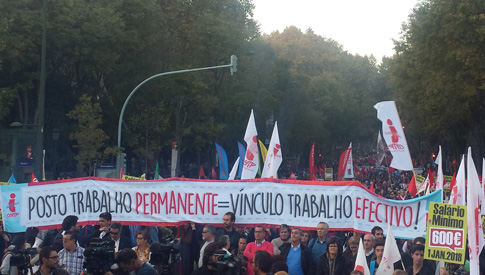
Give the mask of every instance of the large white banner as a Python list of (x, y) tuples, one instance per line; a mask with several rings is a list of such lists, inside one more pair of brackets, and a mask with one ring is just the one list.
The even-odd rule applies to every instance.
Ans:
[[(412, 200), (402, 201), (392, 201), (369, 193), (360, 183), (353, 181), (334, 182), (288, 181), (281, 180), (271, 181), (210, 181), (186, 180), (136, 181), (109, 181), (94, 179), (22, 187), (19, 191), (22, 197), (20, 204), (20, 222), (22, 226), (46, 226), (59, 225), (67, 215), (77, 215), (80, 222), (97, 222), (100, 213), (111, 212), (114, 221), (151, 225), (171, 225), (181, 222), (190, 221), (207, 224), (221, 224), (224, 213), (231, 211), (237, 216), (237, 224), (252, 224), (279, 225), (284, 223), (293, 226), (313, 228), (321, 221), (329, 223), (331, 230), (354, 230), (368, 232), (376, 225), (383, 227), (389, 223), (396, 237), (411, 238), (424, 235), (426, 230), (426, 217), (429, 201), (440, 201), (441, 191)], [(3, 196), (11, 196), (9, 192)]]
[(382, 121), (382, 128), (383, 136), (393, 157), (390, 166), (397, 169), (409, 171), (413, 169), (412, 161), (407, 143), (398, 113), (396, 106), (394, 101), (378, 102), (374, 107), (377, 111), (377, 118)]

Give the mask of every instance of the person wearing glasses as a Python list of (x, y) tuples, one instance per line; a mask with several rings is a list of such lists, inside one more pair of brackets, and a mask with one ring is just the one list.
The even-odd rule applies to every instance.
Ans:
[(200, 255), (198, 263), (198, 268), (202, 267), (203, 263), (203, 259), (204, 251), (208, 244), (213, 243), (215, 240), (216, 233), (216, 229), (214, 226), (210, 225), (206, 225), (203, 229), (202, 234), (202, 239), (205, 241), (201, 249), (200, 250)]
[(62, 239), (63, 245), (63, 249), (60, 250), (58, 254), (59, 258), (58, 266), (65, 269), (71, 274), (81, 274), (83, 270), (83, 263), (85, 258), (83, 253), (85, 249), (77, 245), (78, 237), (77, 232), (73, 231), (66, 231)]
[(150, 252), (150, 248), (148, 244), (148, 241), (150, 237), (148, 231), (144, 230), (139, 232), (136, 236), (137, 246), (133, 247), (133, 249), (136, 253), (138, 256), (138, 258), (145, 262), (149, 261)]
[(327, 252), (321, 256), (316, 271), (316, 275), (332, 275), (349, 274), (353, 270), (353, 266), (348, 266), (341, 252), (341, 246), (340, 246), (337, 238), (331, 238), (328, 242), (327, 248)]
[(49, 246), (48, 246), (41, 248), (39, 255), (40, 260), (41, 258), (41, 265), (39, 269), (33, 274), (36, 275), (41, 275), (45, 274), (47, 275), (51, 274), (56, 275), (70, 275), (69, 272), (62, 268), (58, 268), (59, 261), (59, 257), (55, 249)]
[(250, 242), (252, 243), (247, 244), (246, 248), (244, 252), (244, 256), (248, 257), (248, 262), (247, 275), (253, 275), (254, 273), (252, 262), (253, 262), (256, 251), (260, 250), (264, 250), (268, 252), (269, 254), (273, 255), (273, 244), (270, 242), (265, 241), (265, 235), (266, 231), (262, 225), (257, 225), (254, 230), (254, 234), (255, 242)]
[(121, 235), (122, 231), (122, 226), (119, 222), (115, 222), (111, 224), (110, 232), (109, 233), (111, 241), (112, 239), (115, 243), (115, 253), (116, 253), (125, 248), (131, 248), (131, 241), (128, 237), (124, 236)]

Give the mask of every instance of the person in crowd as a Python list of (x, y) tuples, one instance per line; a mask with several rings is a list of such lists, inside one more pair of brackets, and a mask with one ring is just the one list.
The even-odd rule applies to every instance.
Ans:
[(272, 240), (271, 242), (273, 245), (273, 250), (274, 248), (273, 255), (280, 255), (280, 248), (282, 244), (287, 243), (289, 242), (290, 234), (290, 229), (288, 225), (284, 224), (283, 223), (280, 227), (279, 232), (279, 237)]
[(328, 241), (331, 239), (327, 236), (329, 229), (329, 225), (325, 222), (320, 222), (317, 226), (317, 237), (310, 240), (308, 247), (311, 249), (313, 257), (315, 263), (319, 263), (321, 255), (322, 256), (326, 251), (327, 253), (327, 247)]
[[(153, 267), (145, 261), (140, 258), (134, 250), (126, 248), (118, 252), (116, 259), (117, 264), (122, 270), (131, 274), (133, 273), (137, 275), (155, 275), (156, 273)], [(148, 231), (146, 234), (148, 235)], [(138, 236), (137, 239), (138, 241)]]
[(229, 251), (231, 251), (237, 249), (238, 243), (238, 241), (241, 235), (239, 233), (234, 226), (235, 220), (236, 218), (234, 213), (232, 212), (228, 212), (224, 214), (223, 219), (223, 228), (220, 228), (217, 233), (217, 236), (226, 235), (229, 237), (230, 245)]
[(249, 275), (253, 275), (254, 273), (252, 264), (251, 264), (254, 259), (254, 256), (257, 250), (264, 250), (273, 255), (273, 245), (265, 240), (265, 235), (266, 231), (262, 225), (257, 225), (254, 229), (254, 235), (255, 241), (248, 244), (247, 245), (244, 254), (248, 259), (249, 263), (248, 264), (247, 274)]
[(230, 246), (229, 236), (225, 235), (222, 235), (218, 237), (217, 240), (218, 245), (220, 246), (222, 250), (226, 251), (226, 255), (231, 256), (231, 254), (229, 250)]
[(58, 254), (59, 258), (58, 266), (67, 270), (70, 274), (75, 275), (81, 274), (83, 270), (83, 263), (85, 259), (84, 254), (84, 248), (80, 247), (77, 243), (78, 239), (78, 235), (77, 232), (72, 231), (68, 231), (64, 233), (63, 240), (63, 249), (60, 250)]
[(371, 262), (369, 267), (370, 273), (372, 275), (376, 273), (383, 256), (384, 246), (385, 244), (383, 240), (378, 240), (380, 241), (376, 241), (374, 248), (376, 259), (372, 261)]
[(345, 260), (341, 254), (341, 248), (337, 238), (332, 238), (328, 241), (327, 252), (322, 255), (318, 264), (316, 271), (316, 275), (338, 275), (349, 274), (353, 268), (353, 266), (351, 267), (346, 264)]
[(399, 200), (407, 200), (410, 198), (406, 195), (406, 191), (404, 189), (400, 189), (402, 190), (399, 190), (399, 194), (396, 199)]
[(109, 233), (112, 216), (109, 212), (104, 212), (99, 215), (99, 227), (97, 226), (96, 225), (93, 231), (88, 237), (88, 241), (90, 242), (95, 238), (103, 239), (107, 239), (110, 237)]
[(413, 245), (411, 249), (411, 256), (413, 260), (413, 262), (412, 266), (407, 267), (406, 270), (407, 271), (409, 275), (421, 275), (434, 274), (434, 272), (426, 267), (428, 266), (423, 265), (424, 257), (424, 245), (420, 244)]
[(204, 250), (204, 252), (201, 258), (202, 258), (202, 266), (196, 269), (192, 272), (192, 275), (214, 275), (218, 274), (217, 271), (217, 267), (213, 263), (217, 260), (218, 256), (214, 254), (216, 250), (220, 249), (219, 245), (215, 242), (214, 242), (207, 244), (207, 245)]
[(43, 246), (53, 245), (52, 246), (55, 250), (56, 248), (56, 252), (59, 252), (63, 247), (62, 241), (64, 233), (68, 231), (75, 231), (77, 232), (79, 228), (77, 223), (78, 221), (78, 217), (74, 215), (69, 215), (64, 218), (62, 224), (62, 230), (56, 234), (52, 241), (53, 242), (44, 240)]
[(41, 262), (40, 268), (33, 274), (36, 275), (47, 275), (51, 274), (58, 275), (70, 275), (69, 272), (62, 268), (58, 268), (59, 258), (59, 257), (56, 250), (53, 247), (47, 246), (41, 249), (39, 253), (39, 257)]
[(343, 256), (348, 266), (355, 266), (355, 263), (360, 242), (360, 238), (358, 236), (354, 235), (355, 236), (350, 237), (347, 243), (347, 249), (343, 252)]
[(374, 226), (371, 230), (371, 234), (373, 235), (376, 243), (379, 242), (384, 241), (384, 236), (383, 229), (379, 226)]
[(111, 224), (109, 232), (109, 239), (113, 240), (115, 243), (115, 253), (117, 253), (121, 250), (125, 248), (131, 248), (131, 240), (127, 237), (122, 235), (122, 226), (119, 222), (115, 222)]
[(286, 257), (286, 262), (288, 266), (288, 273), (294, 275), (314, 275), (315, 273), (316, 264), (313, 260), (312, 251), (306, 245), (301, 245), (301, 241), (302, 231), (298, 228), (294, 228), (291, 230), (290, 243), (286, 243), (281, 246), (281, 255)]
[(199, 244), (197, 240), (196, 233), (196, 227), (195, 223), (191, 222), (182, 225), (177, 228), (180, 244), (181, 265), (180, 266), (182, 275), (189, 275), (193, 272), (195, 263), (197, 263), (200, 249)]
[(203, 257), (206, 246), (215, 241), (216, 231), (215, 227), (211, 225), (206, 225), (203, 229), (202, 233), (202, 237), (203, 241), (205, 241), (203, 245), (200, 250), (200, 255), (198, 263), (198, 268), (202, 267), (203, 263)]
[(445, 265), (441, 267), (440, 274), (441, 275), (464, 275), (471, 270), (469, 270), (469, 264), (470, 264), (468, 260), (465, 260), (465, 264), (463, 265), (455, 263), (445, 263)]
[(405, 271), (400, 269), (395, 269), (395, 272), (394, 270), (393, 275), (407, 275), (409, 274)]
[(301, 238), (301, 244), (306, 245), (304, 246), (308, 246), (310, 238), (310, 232), (308, 231), (303, 231), (303, 234)]
[(254, 256), (253, 263), (254, 274), (257, 275), (265, 275), (270, 274), (271, 268), (273, 263), (273, 259), (271, 254), (266, 251), (262, 250), (256, 251), (256, 252)]
[(132, 249), (133, 249), (140, 260), (147, 262), (149, 261), (150, 252), (150, 248), (148, 244), (148, 241), (150, 237), (148, 231), (144, 230), (138, 233), (136, 237), (137, 241), (137, 246), (133, 247)]
[(245, 236), (241, 236), (239, 239), (238, 244), (238, 248), (237, 250), (233, 250), (232, 249), (231, 254), (240, 257), (238, 258), (242, 258), (247, 245), (247, 238)]
[(366, 259), (368, 266), (370, 266), (370, 262), (374, 259), (375, 255), (374, 250), (375, 240), (373, 235), (371, 234), (365, 234), (363, 240), (363, 246), (365, 254)]
[(0, 271), (2, 275), (17, 275), (18, 270), (16, 266), (11, 266), (10, 264), (10, 260), (12, 256), (18, 256), (18, 251), (24, 250), (27, 246), (26, 242), (25, 241), (25, 237), (22, 235), (17, 235), (12, 238), (11, 245), (12, 246), (8, 247), (2, 259), (2, 262), (0, 267)]
[(364, 275), (364, 273), (362, 271), (358, 270), (354, 270), (349, 274), (354, 275)]

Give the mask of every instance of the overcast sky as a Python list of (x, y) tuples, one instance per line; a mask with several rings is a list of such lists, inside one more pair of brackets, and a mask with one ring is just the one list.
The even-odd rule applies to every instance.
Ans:
[(402, 23), (407, 21), (408, 16), (419, 0), (369, 0), (365, 1), (359, 0), (292, 0), (252, 0), (255, 5), (254, 17), (260, 24), (260, 28), (263, 33), (270, 33), (276, 30), (283, 31), (285, 27), (293, 25), (299, 28), (304, 32), (307, 28), (311, 28), (316, 34), (331, 38), (341, 44), (345, 50), (353, 54), (366, 55), (373, 54), (379, 62), (383, 56), (393, 56), (393, 44), (392, 39), (399, 39)]

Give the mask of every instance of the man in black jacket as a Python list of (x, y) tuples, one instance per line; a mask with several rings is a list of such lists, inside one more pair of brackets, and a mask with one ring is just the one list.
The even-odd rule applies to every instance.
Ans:
[(306, 246), (300, 243), (300, 241), (302, 234), (302, 230), (298, 228), (294, 228), (291, 230), (290, 243), (283, 244), (280, 248), (282, 256), (286, 257), (286, 262), (288, 266), (289, 271), (288, 273), (290, 274), (315, 275), (316, 265), (314, 262), (311, 250)]

